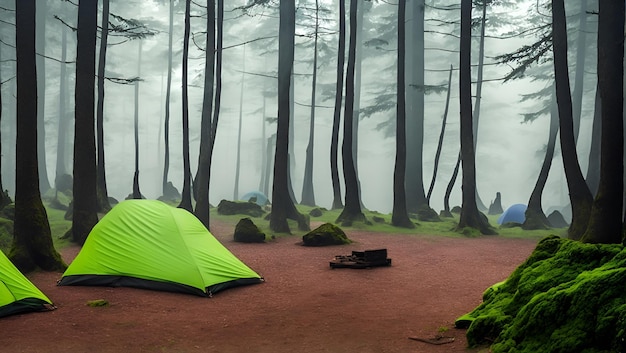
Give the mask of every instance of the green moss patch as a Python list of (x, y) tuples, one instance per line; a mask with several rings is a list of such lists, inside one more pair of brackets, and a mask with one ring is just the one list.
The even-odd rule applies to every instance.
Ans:
[(467, 337), (469, 346), (493, 342), (492, 352), (582, 352), (586, 353), (601, 352), (626, 352), (626, 251), (622, 245), (586, 244), (551, 236), (540, 241), (531, 256), (504, 281), (487, 289), (483, 296), (483, 303), (471, 312), (457, 319), (456, 327), (468, 327)]

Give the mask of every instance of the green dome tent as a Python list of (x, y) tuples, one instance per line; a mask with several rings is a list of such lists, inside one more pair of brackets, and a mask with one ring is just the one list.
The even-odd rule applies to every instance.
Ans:
[(97, 223), (88, 236), (81, 250), (65, 272), (58, 285), (89, 285), (124, 286), (187, 293), (203, 296), (210, 296), (217, 292), (231, 287), (262, 282), (262, 278), (238, 259), (215, 238), (194, 215), (183, 209), (173, 207), (157, 200), (127, 200), (118, 204)]
[(52, 310), (54, 307), (49, 299), (17, 269), (9, 259), (0, 250), (0, 317), (26, 312)]

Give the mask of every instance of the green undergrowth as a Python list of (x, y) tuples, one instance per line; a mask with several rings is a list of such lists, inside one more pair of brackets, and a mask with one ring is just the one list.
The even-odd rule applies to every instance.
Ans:
[(468, 327), (467, 337), (470, 347), (490, 342), (492, 352), (528, 353), (535, 352), (572, 352), (591, 353), (626, 352), (626, 251), (622, 245), (615, 244), (611, 245), (587, 244), (551, 236), (540, 241), (534, 251), (526, 261), (514, 271), (506, 281), (493, 285), (484, 292), (482, 304), (469, 313), (456, 320), (456, 327)]

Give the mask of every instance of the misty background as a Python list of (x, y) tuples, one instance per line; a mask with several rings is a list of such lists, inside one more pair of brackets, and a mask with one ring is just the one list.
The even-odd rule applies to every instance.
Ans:
[[(277, 116), (276, 81), (278, 40), (277, 0), (274, 7), (253, 8), (246, 12), (236, 9), (249, 1), (225, 1), (222, 102), (212, 165), (210, 201), (214, 206), (222, 199), (234, 199), (259, 188), (263, 168), (264, 140), (275, 132), (276, 124), (267, 120)], [(512, 51), (537, 39), (532, 35), (512, 35), (534, 26), (535, 1), (513, 1), (499, 6), (489, 6), (486, 33), (484, 78), (476, 156), (478, 192), (486, 206), (501, 192), (503, 208), (518, 203), (527, 203), (539, 172), (548, 136), (549, 116), (544, 115), (531, 122), (524, 122), (524, 114), (535, 111), (551, 97), (522, 101), (522, 96), (536, 92), (552, 84), (531, 76), (506, 83), (501, 80), (512, 68), (494, 64), (493, 57)], [(128, 41), (122, 37), (110, 37), (107, 54), (106, 77), (125, 78), (139, 77), (139, 171), (141, 193), (148, 198), (158, 198), (162, 193), (164, 146), (165, 89), (167, 70), (169, 1), (143, 0), (111, 0), (111, 13), (140, 21), (156, 34), (141, 40), (141, 60), (138, 64), (139, 40)], [(437, 181), (429, 203), (437, 211), (443, 208), (443, 196), (459, 152), (458, 43), (458, 10), (439, 10), (459, 1), (426, 1), (425, 80), (428, 85), (446, 86), (449, 66), (454, 66), (449, 115)], [(313, 180), (317, 205), (330, 208), (332, 202), (330, 153), (337, 43), (337, 1), (322, 0), (319, 55)], [(358, 163), (362, 202), (367, 209), (391, 213), (393, 195), (392, 183), (395, 153), (395, 111), (395, 107), (366, 116), (361, 114), (359, 128)], [(387, 35), (394, 32), (397, 10), (396, 1), (364, 1), (363, 45), (361, 110), (380, 105), (377, 98), (386, 93), (395, 95), (396, 37)], [(105, 145), (108, 194), (120, 201), (132, 192), (134, 166), (134, 85), (107, 81), (105, 89)], [(46, 165), (50, 184), (54, 183), (58, 132), (60, 69), (67, 65), (70, 114), (73, 118), (75, 68), (73, 63), (61, 63), (61, 31), (68, 26), (76, 26), (77, 7), (68, 1), (49, 1), (45, 24), (45, 116)], [(316, 3), (311, 0), (299, 0), (294, 75), (294, 126), (292, 179), (297, 202), (300, 198), (309, 130), (313, 47), (311, 9)], [(14, 34), (12, 1), (0, 1), (0, 40), (2, 99), (2, 162), (4, 186), (14, 196), (15, 127)], [(191, 168), (194, 175), (198, 159), (204, 63), (205, 10), (192, 2), (192, 43), (189, 56), (190, 78), (189, 101)], [(180, 192), (182, 186), (181, 59), (184, 15), (179, 1), (174, 20), (173, 80), (170, 110), (170, 179)], [(425, 95), (424, 153), (424, 189), (430, 184), (446, 96), (445, 91)], [(595, 65), (587, 64), (578, 150), (583, 175), (587, 169), (596, 74)], [(555, 207), (561, 208), (569, 203), (560, 152), (558, 146), (543, 197), (543, 207), (547, 215)], [(241, 85), (243, 89), (239, 195), (234, 195)], [(589, 58), (595, 57), (596, 17), (590, 16), (586, 33)], [(572, 28), (569, 34), (572, 42), (581, 33), (574, 29), (579, 13), (578, 6), (567, 2), (566, 7)], [(68, 32), (68, 62), (75, 59), (75, 33)], [(460, 177), (450, 198), (451, 207), (461, 203)], [(472, 62), (477, 63), (478, 27), (474, 31)], [(552, 61), (538, 63), (536, 68), (552, 66)], [(474, 8), (473, 16), (478, 18), (481, 13)], [(73, 170), (70, 157), (67, 170)]]

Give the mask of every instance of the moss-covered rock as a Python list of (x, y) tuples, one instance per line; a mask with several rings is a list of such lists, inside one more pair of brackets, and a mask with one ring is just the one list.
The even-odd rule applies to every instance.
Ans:
[(310, 216), (313, 217), (320, 217), (324, 214), (323, 213), (322, 209), (318, 208), (313, 208), (309, 213)]
[(569, 225), (560, 211), (555, 210), (547, 217), (548, 221), (553, 228), (564, 228), (569, 226)]
[(469, 327), (466, 335), (470, 346), (493, 341), (492, 352), (586, 352), (626, 352), (626, 346), (626, 271), (626, 251), (622, 245), (585, 244), (552, 236), (542, 240), (528, 259), (512, 273), (506, 281), (490, 287), (483, 295), (483, 303), (471, 312), (457, 319), (456, 327)]
[(306, 234), (302, 237), (303, 245), (308, 246), (320, 246), (339, 245), (348, 244), (352, 242), (349, 240), (343, 230), (335, 225), (330, 223), (326, 223)]
[(385, 223), (385, 219), (383, 217), (379, 216), (372, 216), (372, 219), (374, 223)]
[(234, 241), (238, 242), (251, 243), (264, 243), (266, 236), (253, 222), (250, 218), (242, 218), (237, 224), (235, 228), (234, 235)]
[(418, 220), (428, 222), (440, 222), (441, 220), (438, 215), (436, 211), (431, 208), (427, 205), (424, 205), (417, 211), (416, 215)]
[(258, 204), (251, 202), (237, 202), (225, 200), (221, 200), (217, 208), (218, 214), (225, 215), (233, 215), (240, 214), (247, 215), (253, 217), (260, 217), (265, 214), (264, 210)]
[(456, 214), (460, 214), (461, 212), (461, 207), (459, 206), (454, 206), (450, 211), (451, 213)]

